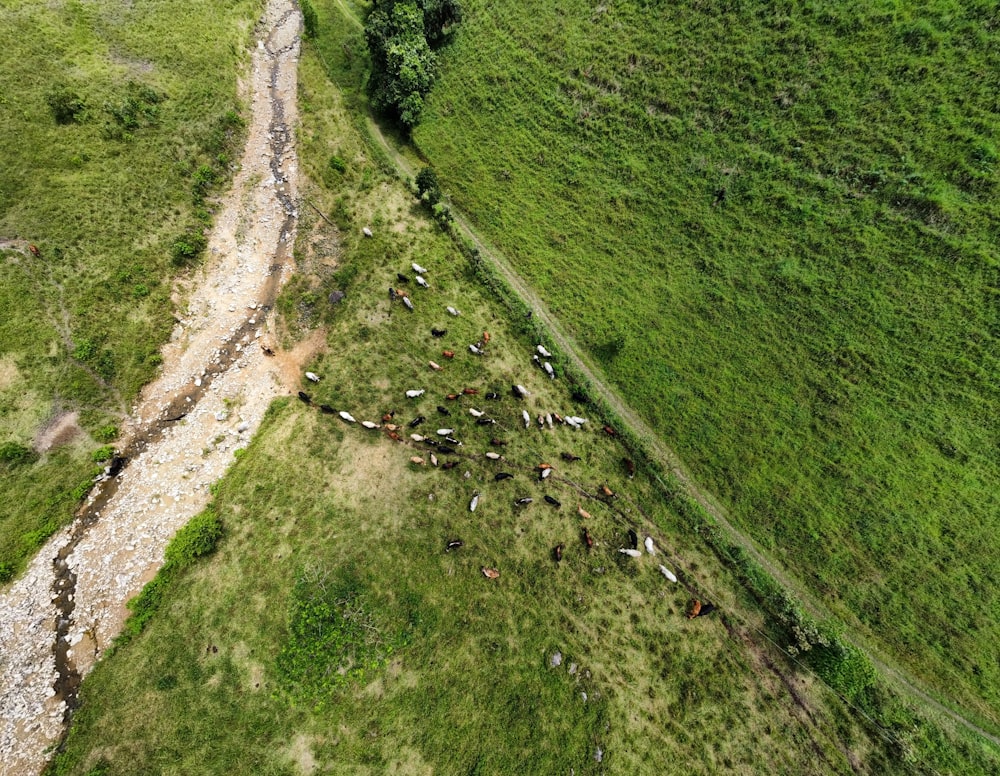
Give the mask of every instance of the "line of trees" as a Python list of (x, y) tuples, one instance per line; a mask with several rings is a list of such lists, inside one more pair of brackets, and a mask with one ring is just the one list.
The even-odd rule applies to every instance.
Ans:
[(456, 25), (461, 21), (462, 13), (458, 0), (377, 0), (365, 23), (365, 34), (371, 60), (372, 69), (368, 90), (372, 106), (375, 110), (396, 120), (408, 129), (417, 124), (423, 109), (424, 101), (437, 75), (438, 61), (435, 51), (448, 41)]

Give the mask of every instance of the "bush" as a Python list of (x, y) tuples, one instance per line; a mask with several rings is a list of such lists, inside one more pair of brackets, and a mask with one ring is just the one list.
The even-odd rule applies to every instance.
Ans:
[(207, 245), (207, 238), (199, 231), (190, 230), (175, 240), (171, 247), (171, 255), (173, 263), (177, 266), (188, 265), (198, 258)]
[(332, 155), (330, 158), (328, 163), (330, 168), (335, 171), (341, 173), (345, 172), (347, 168), (346, 162), (342, 158), (337, 155)]
[(114, 456), (114, 447), (107, 445), (99, 448), (92, 453), (92, 460), (99, 463), (108, 460)]
[(0, 463), (6, 464), (8, 468), (13, 468), (24, 465), (30, 464), (37, 460), (38, 454), (30, 448), (15, 442), (8, 442), (0, 445)]
[(415, 181), (419, 198), (432, 208), (441, 200), (441, 193), (439, 183), (435, 173), (430, 167), (423, 167), (417, 175)]
[(318, 20), (316, 12), (309, 0), (300, 0), (300, 7), (303, 18), (303, 33), (305, 38), (315, 38), (317, 34)]
[(213, 509), (209, 507), (201, 513), (190, 520), (185, 526), (180, 529), (168, 545), (165, 551), (166, 565), (182, 568), (191, 564), (196, 559), (214, 552), (218, 539), (222, 536), (223, 529), (222, 522)]
[(57, 124), (63, 125), (78, 122), (86, 106), (81, 97), (74, 91), (66, 86), (57, 87), (46, 96), (46, 100)]

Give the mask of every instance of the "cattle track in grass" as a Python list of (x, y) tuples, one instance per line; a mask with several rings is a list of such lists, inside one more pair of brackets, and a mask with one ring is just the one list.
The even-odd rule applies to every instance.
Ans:
[[(678, 483), (686, 496), (698, 503), (723, 529), (731, 540), (738, 545), (765, 571), (799, 600), (814, 617), (821, 620), (832, 618), (826, 608), (771, 558), (764, 554), (749, 537), (729, 520), (723, 506), (689, 474), (679, 456), (659, 439), (655, 431), (628, 406), (562, 327), (539, 296), (515, 271), (502, 252), (479, 235), (467, 217), (452, 206), (454, 226), (462, 237), (472, 244), (548, 331), (549, 335), (605, 404), (638, 439), (642, 439), (647, 451)], [(963, 713), (937, 699), (914, 677), (877, 654), (872, 646), (855, 634), (848, 634), (846, 639), (862, 650), (882, 674), (892, 680), (901, 691), (1000, 748), (1000, 736), (986, 730)], [(370, 114), (365, 124), (371, 140), (386, 157), (403, 179), (415, 179), (416, 172), (409, 163), (389, 142)], [(361, 30), (364, 26), (342, 0), (336, 0), (346, 20)], [(666, 491), (666, 485), (657, 477), (658, 484)]]
[(288, 392), (282, 376), (299, 372), (297, 360), (309, 355), (301, 349), (269, 359), (261, 348), (275, 296), (289, 274), (296, 224), (297, 160), (291, 134), (296, 120), (296, 72), (301, 24), (299, 10), (292, 0), (269, 0), (255, 38), (245, 96), (251, 104), (247, 143), (231, 191), (224, 197), (208, 245), (206, 266), (193, 273), (187, 308), (165, 348), (162, 372), (147, 386), (124, 426), (121, 472), (98, 485), (72, 525), (55, 535), (37, 554), (22, 577), (0, 596), (0, 776), (22, 776), (40, 771), (65, 730), (75, 704), (78, 684), (119, 632), (127, 614), (124, 606), (162, 566), (164, 547), (174, 533), (209, 502), (209, 486), (226, 472), (235, 450), (246, 445), (273, 399)]

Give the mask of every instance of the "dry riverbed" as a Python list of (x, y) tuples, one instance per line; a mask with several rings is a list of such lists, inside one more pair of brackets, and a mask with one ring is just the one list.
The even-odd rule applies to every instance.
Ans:
[(259, 27), (245, 90), (252, 107), (247, 145), (231, 191), (224, 200), (211, 235), (206, 267), (192, 278), (180, 320), (163, 352), (164, 366), (160, 377), (145, 389), (125, 428), (123, 447), (126, 463), (118, 475), (100, 484), (74, 523), (52, 538), (33, 560), (26, 572), (0, 598), (0, 775), (9, 776), (38, 773), (48, 760), (46, 750), (58, 742), (70, 717), (78, 684), (120, 630), (127, 613), (125, 605), (162, 566), (164, 548), (174, 533), (209, 502), (209, 486), (221, 477), (233, 459), (234, 451), (247, 445), (271, 400), (294, 389), (281, 376), (298, 372), (287, 356), (268, 357), (261, 344), (271, 341), (271, 306), (280, 287), (290, 274), (297, 213), (297, 161), (291, 132), (296, 120), (296, 71), (301, 23), (297, 7), (289, 0), (270, 0)]

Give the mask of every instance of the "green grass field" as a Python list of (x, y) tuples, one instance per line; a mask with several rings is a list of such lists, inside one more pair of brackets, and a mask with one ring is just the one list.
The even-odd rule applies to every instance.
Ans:
[(1000, 401), (998, 320), (997, 99), (1000, 69), (996, 9), (991, 3), (756, 3), (483, 3), (471, 0), (414, 138), (454, 201), (536, 289), (627, 398), (678, 452), (696, 478), (721, 499), (739, 525), (871, 645), (996, 730), (1000, 723), (998, 540), (1000, 457), (995, 418)]
[(70, 515), (96, 466), (90, 456), (98, 445), (115, 440), (117, 423), (160, 362), (159, 348), (173, 325), (172, 279), (188, 260), (212, 214), (212, 183), (226, 181), (241, 131), (235, 72), (243, 58), (259, 0), (237, 0), (211, 4), (170, 1), (131, 4), (69, 1), (45, 3), (7, 1), (0, 8), (0, 45), (5, 55), (0, 80), (0, 131), (4, 149), (0, 180), (0, 442), (30, 451), (41, 429), (64, 413), (78, 412), (82, 432), (73, 444), (16, 465), (0, 461), (7, 496), (0, 505), (0, 582), (17, 572), (29, 554)]
[[(304, 196), (340, 225), (337, 231), (315, 216), (302, 218), (297, 250), (301, 274), (281, 299), (290, 343), (309, 325), (326, 325), (327, 351), (305, 366), (323, 376), (319, 385), (303, 382), (313, 401), (374, 421), (393, 408), (400, 424), (422, 413), (421, 434), (448, 425), (464, 443), (453, 470), (432, 467), (427, 446), (403, 444), (290, 399), (275, 403), (258, 435), (214, 492), (214, 510), (226, 528), (215, 555), (172, 578), (148, 627), (100, 663), (85, 683), (71, 732), (51, 774), (184, 773), (713, 773), (907, 773), (927, 767), (966, 773), (989, 771), (995, 761), (975, 744), (948, 738), (904, 710), (883, 732), (870, 727), (807, 673), (801, 673), (764, 637), (770, 628), (734, 579), (683, 519), (669, 510), (642, 470), (630, 480), (621, 459), (627, 452), (591, 422), (583, 431), (524, 429), (519, 410), (586, 413), (563, 378), (551, 382), (530, 362), (533, 342), (473, 277), (465, 259), (368, 152), (351, 109), (358, 72), (350, 53), (359, 39), (336, 24), (334, 7), (316, 3), (324, 33), (300, 60), (301, 165), (315, 183)], [(428, 268), (429, 290), (406, 284), (416, 311), (388, 301), (387, 288), (414, 260)], [(628, 559), (618, 552), (630, 525), (657, 538), (659, 558)], [(692, 593), (720, 604), (720, 615), (689, 621), (682, 615)], [(477, 359), (464, 347), (490, 331), (488, 355)], [(504, 462), (485, 459), (490, 437), (504, 438)], [(661, 561), (676, 569), (685, 586), (668, 584), (655, 567)], [(498, 425), (476, 426), (468, 407), (487, 409)], [(523, 382), (533, 393), (524, 404), (510, 397), (511, 382)], [(474, 386), (481, 394), (452, 401), (444, 396)], [(556, 473), (543, 483), (536, 467), (544, 460)], [(336, 308), (325, 301), (334, 288), (347, 293)], [(596, 542), (589, 552), (579, 537), (585, 524)], [(549, 554), (557, 542), (566, 545), (560, 565)], [(595, 498), (604, 483), (617, 493), (617, 499)], [(402, 392), (422, 386), (428, 394), (408, 400)], [(522, 510), (512, 504), (518, 495), (536, 499)], [(445, 543), (458, 537), (465, 546), (446, 554)], [(498, 568), (500, 578), (487, 581), (482, 566)], [(440, 340), (429, 336), (432, 325), (449, 331)], [(444, 312), (448, 303), (464, 311), (457, 319)], [(503, 393), (499, 402), (482, 398), (489, 389)], [(475, 513), (468, 506), (475, 490), (482, 494)], [(562, 501), (558, 509), (542, 501), (545, 493)], [(572, 451), (583, 460), (565, 463), (562, 451)], [(495, 483), (501, 469), (515, 478)], [(581, 521), (578, 503), (592, 515)]]

